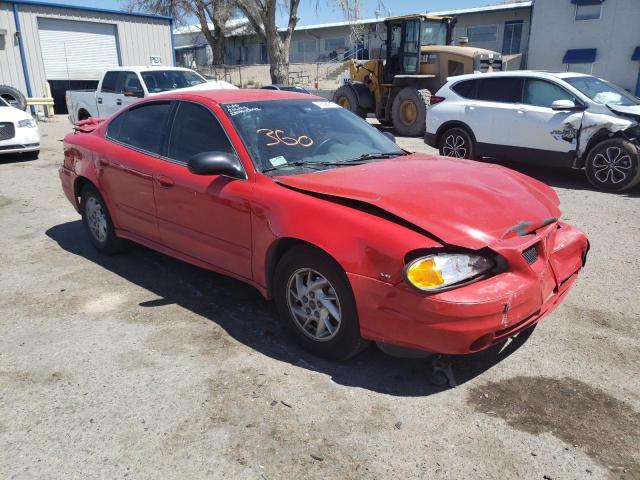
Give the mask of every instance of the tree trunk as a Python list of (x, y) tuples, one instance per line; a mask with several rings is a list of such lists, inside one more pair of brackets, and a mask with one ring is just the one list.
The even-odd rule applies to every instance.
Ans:
[(270, 73), (272, 84), (289, 84), (289, 50), (288, 45), (286, 48), (281, 38), (277, 34), (273, 37), (267, 36), (266, 41), (266, 45), (270, 63)]

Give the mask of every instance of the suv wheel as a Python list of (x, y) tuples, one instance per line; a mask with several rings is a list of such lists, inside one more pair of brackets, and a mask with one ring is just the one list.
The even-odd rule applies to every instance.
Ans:
[(281, 259), (276, 268), (274, 283), (274, 298), (280, 317), (285, 320), (289, 330), (302, 347), (313, 354), (332, 360), (345, 360), (359, 353), (368, 343), (360, 337), (358, 316), (352, 291), (345, 272), (332, 258), (317, 250), (306, 246), (300, 246), (292, 249)]
[(589, 152), (586, 162), (586, 175), (591, 184), (599, 189), (609, 191), (622, 191), (631, 188), (640, 183), (639, 155), (637, 147), (628, 140), (620, 138), (613, 138), (599, 143)]
[(439, 144), (439, 151), (440, 155), (449, 157), (469, 159), (475, 159), (475, 146), (470, 134), (465, 129), (457, 127), (448, 129), (441, 137)]

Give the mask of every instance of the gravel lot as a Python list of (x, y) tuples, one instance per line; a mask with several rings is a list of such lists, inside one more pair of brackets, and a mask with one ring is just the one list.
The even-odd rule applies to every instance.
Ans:
[[(78, 216), (61, 193), (57, 171), (68, 121), (62, 116), (41, 125), (44, 147), (39, 161), (0, 157), (0, 258), (0, 478), (162, 478), (290, 479), (415, 478), (525, 478), (529, 479), (640, 478), (640, 338), (640, 256), (640, 190), (613, 195), (592, 191), (581, 175), (562, 171), (521, 169), (555, 187), (562, 201), (564, 218), (588, 232), (592, 245), (588, 265), (566, 302), (527, 338), (519, 338), (501, 349), (452, 360), (457, 388), (438, 388), (429, 382), (430, 360), (390, 358), (373, 347), (344, 365), (325, 362), (305, 354), (285, 337), (269, 303), (247, 285), (182, 263), (139, 246), (123, 256), (102, 257), (89, 245)], [(429, 150), (419, 139), (398, 139), (406, 149)]]

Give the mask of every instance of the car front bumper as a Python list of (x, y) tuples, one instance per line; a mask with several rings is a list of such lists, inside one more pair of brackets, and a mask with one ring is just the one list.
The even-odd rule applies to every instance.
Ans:
[(15, 134), (12, 138), (0, 141), (0, 155), (5, 154), (25, 153), (40, 150), (40, 135), (37, 127), (33, 128), (19, 128), (15, 127)]
[[(491, 247), (505, 258), (509, 266), (507, 271), (468, 285), (440, 293), (428, 294), (417, 291), (404, 283), (393, 285), (374, 279), (354, 274), (348, 274), (355, 296), (360, 322), (361, 334), (365, 338), (405, 347), (447, 354), (467, 354), (485, 349), (537, 323), (561, 303), (576, 279), (584, 263), (589, 246), (586, 234), (571, 226), (560, 222), (544, 228), (534, 235), (512, 238)], [(521, 253), (533, 246), (538, 250), (537, 260), (530, 265)]]

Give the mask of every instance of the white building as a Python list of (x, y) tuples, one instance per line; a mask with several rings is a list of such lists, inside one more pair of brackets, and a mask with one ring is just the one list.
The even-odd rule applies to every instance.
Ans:
[(640, 28), (640, 0), (535, 0), (533, 10), (531, 36), (529, 48), (529, 68), (562, 71), (566, 70), (587, 73), (604, 78), (640, 96)]

